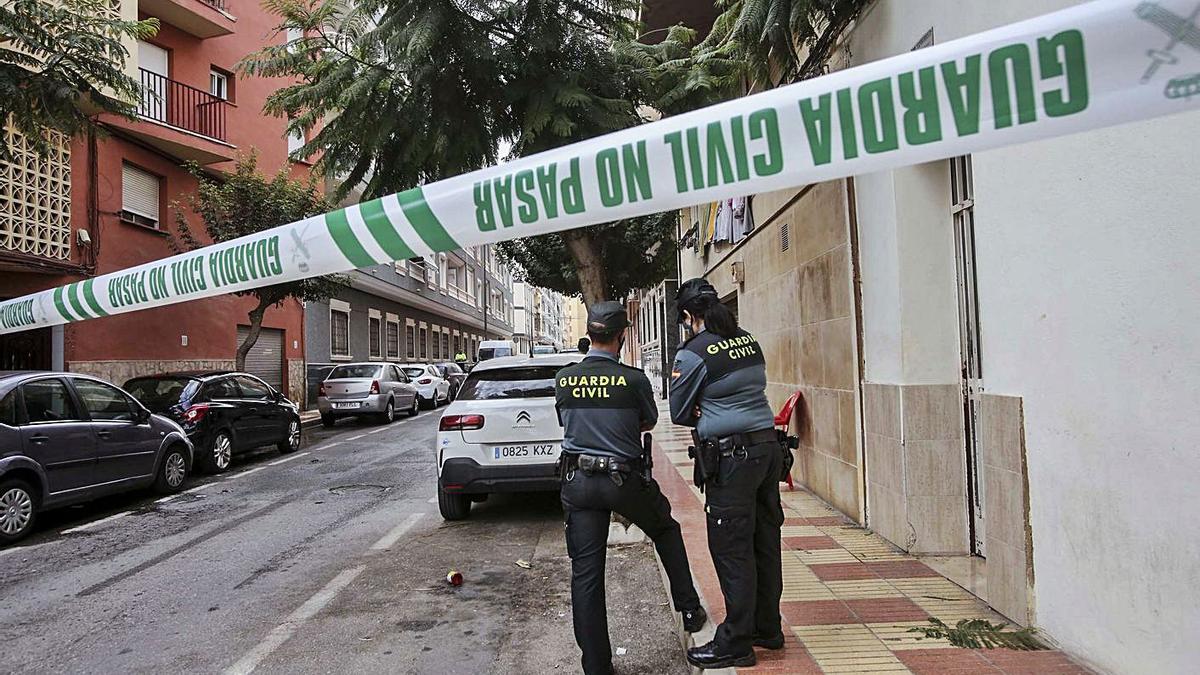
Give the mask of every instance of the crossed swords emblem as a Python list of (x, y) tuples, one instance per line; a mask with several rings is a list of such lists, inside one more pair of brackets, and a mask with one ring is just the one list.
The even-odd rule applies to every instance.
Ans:
[(1157, 2), (1142, 2), (1135, 8), (1135, 14), (1141, 19), (1165, 32), (1170, 38), (1164, 48), (1148, 50), (1147, 55), (1152, 61), (1141, 80), (1142, 84), (1149, 82), (1163, 65), (1173, 65), (1179, 62), (1179, 58), (1172, 51), (1181, 43), (1200, 52), (1200, 29), (1197, 25), (1197, 20), (1200, 16), (1200, 4), (1192, 11), (1191, 15), (1186, 18), (1160, 6)]

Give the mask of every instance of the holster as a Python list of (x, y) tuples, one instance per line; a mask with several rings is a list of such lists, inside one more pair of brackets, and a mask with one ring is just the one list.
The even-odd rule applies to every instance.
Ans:
[(785, 430), (778, 430), (779, 439), (783, 460), (779, 482), (784, 482), (788, 480), (792, 468), (794, 464), (794, 455), (793, 450), (799, 447), (799, 439), (795, 436), (789, 436)]
[(651, 434), (645, 433), (642, 437), (643, 446), (642, 450), (643, 476), (646, 484), (649, 485), (653, 479), (653, 442)]
[(717, 442), (710, 440), (701, 440), (694, 429), (692, 435), (694, 445), (688, 448), (689, 457), (693, 459), (693, 483), (703, 492), (707, 483), (717, 475), (720, 451)]

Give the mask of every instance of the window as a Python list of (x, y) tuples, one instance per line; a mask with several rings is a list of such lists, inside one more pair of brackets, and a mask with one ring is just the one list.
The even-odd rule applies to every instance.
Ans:
[(55, 378), (34, 381), (23, 385), (22, 391), (28, 423), (55, 422), (81, 419), (63, 381)]
[(426, 359), (428, 356), (428, 333), (426, 328), (423, 327), (419, 329), (419, 355), (421, 359)]
[(114, 387), (98, 382), (82, 379), (74, 379), (74, 385), (91, 419), (95, 421), (133, 421), (135, 417), (134, 407), (125, 395)]
[(270, 386), (254, 378), (242, 375), (233, 378), (241, 391), (242, 398), (253, 399), (266, 399), (270, 397)]
[(349, 344), (349, 312), (333, 309), (330, 310), (330, 348), (332, 356), (350, 357)]
[(358, 364), (356, 365), (344, 365), (335, 367), (325, 379), (376, 379), (380, 377), (382, 366), (374, 365)]
[(210, 69), (210, 82), (209, 93), (215, 97), (224, 100), (230, 100), (229, 83), (230, 85), (229, 76), (225, 73), (214, 69)]
[(375, 358), (381, 357), (382, 341), (381, 329), (382, 327), (380, 318), (372, 315), (369, 319), (369, 356)]
[(286, 39), (286, 43), (289, 47), (289, 50), (296, 50), (294, 43), (304, 38), (304, 34), (302, 29), (295, 27), (287, 27), (285, 35)]
[(231, 378), (226, 377), (211, 382), (206, 386), (202, 396), (202, 400), (224, 400), (240, 398), (241, 394), (236, 385)]
[(120, 216), (123, 221), (157, 229), (159, 228), (161, 177), (126, 163), (122, 167), (122, 208)]
[(416, 355), (415, 344), (415, 327), (412, 325), (406, 325), (406, 357), (409, 359), (414, 359)]
[(296, 129), (298, 130), (289, 131), (287, 135), (287, 149), (289, 156), (300, 150), (306, 142), (305, 136), (302, 130)]
[(388, 359), (398, 359), (400, 356), (399, 333), (399, 323), (396, 321), (386, 321), (386, 355)]
[(553, 397), (555, 392), (555, 378), (560, 366), (540, 366), (532, 367), (485, 370), (471, 373), (463, 384), (457, 396), (461, 400), (478, 400), (543, 397)]
[(0, 400), (0, 423), (9, 426), (17, 426), (16, 394), (15, 390), (10, 392)]

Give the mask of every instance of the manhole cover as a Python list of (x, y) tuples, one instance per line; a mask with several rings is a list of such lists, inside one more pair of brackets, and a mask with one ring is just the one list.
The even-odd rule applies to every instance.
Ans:
[(377, 493), (384, 492), (390, 489), (390, 486), (371, 484), (352, 484), (333, 487), (328, 490), (332, 493), (340, 495), (367, 492), (368, 493)]

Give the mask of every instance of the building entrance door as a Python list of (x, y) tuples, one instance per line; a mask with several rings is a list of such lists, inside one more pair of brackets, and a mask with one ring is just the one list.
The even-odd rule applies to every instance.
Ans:
[(50, 328), (41, 328), (14, 333), (0, 335), (0, 370), (53, 370), (52, 346), (51, 344), (52, 336)]
[(967, 486), (971, 545), (972, 553), (985, 557), (984, 466), (979, 435), (979, 406), (982, 389), (982, 366), (977, 284), (972, 164), (970, 155), (950, 159), (952, 210), (956, 249), (962, 381), (968, 476)]

